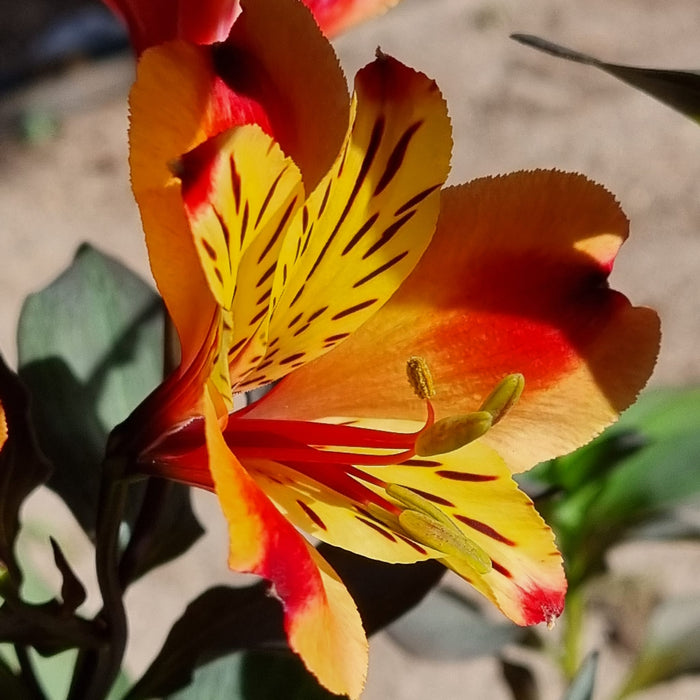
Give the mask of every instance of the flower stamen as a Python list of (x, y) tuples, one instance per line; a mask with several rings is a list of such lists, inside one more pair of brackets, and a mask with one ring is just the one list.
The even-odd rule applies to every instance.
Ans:
[(449, 557), (455, 557), (463, 560), (481, 574), (488, 573), (492, 567), (491, 559), (485, 551), (465, 535), (445, 513), (418, 493), (406, 487), (396, 484), (390, 484), (385, 489), (386, 493), (407, 507), (398, 514), (398, 521), (401, 529), (415, 541), (438, 551)]

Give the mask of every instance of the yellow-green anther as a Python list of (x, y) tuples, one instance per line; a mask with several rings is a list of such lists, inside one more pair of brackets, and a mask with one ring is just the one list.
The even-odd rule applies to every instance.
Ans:
[(521, 395), (524, 388), (525, 379), (522, 374), (516, 373), (508, 375), (503, 379), (499, 383), (481, 405), (480, 410), (489, 412), (492, 417), (492, 424), (496, 424), (513, 406), (517, 402)]
[(435, 391), (433, 381), (429, 368), (425, 359), (419, 356), (413, 356), (408, 359), (406, 369), (409, 382), (417, 396), (421, 399), (428, 399), (434, 397)]
[(429, 456), (447, 453), (460, 448), (485, 434), (493, 424), (493, 418), (490, 411), (479, 411), (470, 414), (451, 416), (442, 419), (425, 429), (417, 438), (414, 448), (417, 455), (422, 456)]
[(456, 528), (446, 527), (425, 513), (408, 509), (399, 514), (399, 522), (404, 531), (417, 542), (443, 553), (448, 557), (464, 560), (480, 574), (488, 573), (492, 566), (491, 560), (483, 550)]
[(459, 531), (454, 522), (439, 508), (424, 497), (411, 489), (407, 487), (390, 483), (385, 487), (385, 492), (403, 505), (415, 510), (421, 511), (435, 520), (441, 523), (446, 527), (450, 527)]
[(487, 573), (492, 567), (491, 559), (482, 548), (465, 536), (453, 520), (434, 504), (418, 493), (409, 488), (396, 484), (388, 484), (384, 491), (406, 507), (398, 516), (398, 522), (405, 533), (417, 542), (436, 550), (449, 557), (464, 561), (481, 574)]

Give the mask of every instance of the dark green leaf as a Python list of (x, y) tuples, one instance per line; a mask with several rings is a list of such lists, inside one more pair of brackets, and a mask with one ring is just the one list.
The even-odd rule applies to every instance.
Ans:
[(0, 401), (4, 413), (7, 431), (7, 440), (0, 450), (0, 567), (6, 567), (14, 590), (18, 589), (21, 582), (21, 573), (15, 558), (14, 546), (19, 527), (19, 510), (24, 500), (31, 491), (46, 480), (50, 472), (50, 466), (38, 448), (33, 428), (30, 419), (27, 392), (18, 378), (6, 365), (0, 356)]
[(594, 689), (598, 658), (598, 654), (595, 652), (588, 655), (581, 666), (568, 690), (565, 694), (562, 700), (592, 700)]
[(687, 70), (664, 70), (629, 66), (605, 62), (586, 54), (572, 50), (535, 36), (522, 34), (513, 34), (512, 38), (524, 44), (541, 50), (558, 57), (596, 67), (655, 98), (696, 121), (700, 121), (700, 72)]
[(441, 579), (446, 571), (443, 565), (431, 560), (409, 565), (389, 564), (365, 558), (347, 551), (326, 545), (320, 545), (319, 550), (343, 581), (356, 603), (362, 618), (366, 633), (370, 635), (384, 628), (418, 604), (425, 596)]
[(277, 601), (267, 595), (266, 588), (262, 583), (251, 587), (241, 588), (219, 587), (209, 589), (192, 602), (172, 628), (160, 652), (149, 668), (127, 696), (129, 700), (134, 700), (167, 695), (188, 684), (191, 680), (194, 669), (210, 660), (240, 649), (258, 648), (264, 645), (285, 646), (281, 607)]
[(82, 584), (73, 571), (58, 544), (53, 538), (49, 538), (52, 548), (56, 565), (62, 575), (61, 597), (65, 610), (70, 613), (74, 612), (86, 599), (86, 591)]
[(523, 664), (505, 659), (501, 659), (501, 668), (504, 680), (510, 690), (513, 700), (538, 700), (540, 696), (532, 669)]
[(687, 673), (700, 671), (700, 599), (696, 597), (666, 599), (659, 604), (652, 614), (648, 625), (645, 642), (626, 680), (619, 698), (628, 695), (655, 684)]
[(31, 604), (16, 600), (6, 599), (0, 608), (0, 642), (9, 642), (34, 647), (41, 655), (50, 656), (74, 647), (95, 647), (104, 641), (93, 623), (73, 615), (67, 614), (62, 602), (54, 600), (39, 604)]
[[(266, 584), (246, 588), (217, 587), (205, 592), (190, 604), (171, 630), (159, 654), (128, 696), (129, 700), (143, 699), (172, 693), (189, 683), (196, 668), (207, 662), (237, 650), (287, 649), (280, 603), (268, 595)], [(356, 602), (368, 634), (379, 630), (418, 603), (443, 575), (444, 567), (433, 561), (410, 565), (393, 565), (366, 559), (329, 546), (322, 546), (320, 550), (342, 579)]]
[(0, 697), (5, 698), (10, 698), (14, 700), (36, 700), (35, 694), (26, 686), (21, 678), (15, 674), (7, 664), (4, 659), (0, 658)]
[(160, 299), (148, 285), (115, 260), (83, 245), (68, 270), (45, 289), (27, 298), (21, 313), (18, 335), (20, 373), (33, 397), (32, 411), (41, 447), (52, 460), (56, 468), (49, 484), (66, 502), (86, 532), (94, 534), (100, 468), (108, 432), (129, 413), (162, 378), (163, 325)]
[(450, 589), (439, 588), (430, 592), (420, 604), (391, 625), (387, 630), (393, 639), (405, 650), (422, 658), (452, 660), (494, 654), (506, 644), (514, 641), (523, 635), (523, 629), (506, 622), (494, 622), (486, 618), (475, 604)]
[(158, 479), (150, 479), (139, 508), (138, 516), (133, 525), (133, 533), (120, 565), (120, 576), (125, 587), (132, 582), (157, 566), (178, 557), (197, 541), (204, 531), (193, 512), (191, 504), (191, 489), (185, 485)]

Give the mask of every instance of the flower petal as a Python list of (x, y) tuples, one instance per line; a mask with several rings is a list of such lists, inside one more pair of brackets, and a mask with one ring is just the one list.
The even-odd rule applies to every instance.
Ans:
[[(170, 0), (103, 0), (127, 24), (132, 44), (138, 55), (151, 46), (177, 39), (182, 39), (197, 44), (211, 44), (225, 40), (240, 12), (240, 0), (181, 0), (175, 4)], [(397, 4), (398, 0), (304, 0), (305, 4), (309, 7), (322, 31), (328, 36), (332, 36), (365, 19), (380, 13)], [(279, 8), (282, 3), (277, 0), (278, 4), (268, 15), (270, 27), (277, 23), (285, 22)]]
[(260, 361), (265, 351), (270, 310), (270, 300), (279, 251), (289, 222), (305, 198), (299, 170), (293, 162), (283, 154), (275, 142), (257, 126), (249, 125), (229, 130), (199, 146), (181, 159), (178, 169), (182, 182), (182, 195), (202, 267), (211, 291), (222, 311), (222, 326), (220, 334), (219, 366), (215, 371), (214, 381), (221, 395), (230, 401), (232, 387)]
[(240, 9), (238, 0), (186, 0), (175, 3), (170, 0), (103, 0), (127, 24), (133, 47), (139, 54), (149, 47), (174, 39), (182, 39), (199, 44), (211, 44), (225, 39)]
[(272, 294), (274, 310), (270, 324), (270, 351), (256, 373), (241, 386), (246, 389), (269, 382), (326, 352), (346, 337), (387, 301), (413, 268), (431, 239), (438, 213), (440, 186), (448, 174), (451, 139), (445, 104), (434, 82), (389, 57), (381, 56), (356, 76), (356, 101), (348, 136), (335, 164), (294, 219), (281, 249)]
[(6, 414), (2, 401), (0, 401), (0, 450), (1, 452), (7, 440), (8, 436), (8, 430)]
[(347, 83), (333, 48), (321, 32), (309, 10), (301, 2), (285, 0), (242, 0), (243, 10), (226, 42), (214, 49), (217, 71), (232, 91), (250, 96), (263, 106), (270, 122), (270, 131), (286, 155), (292, 158), (301, 171), (306, 188), (311, 191), (330, 168), (340, 148), (347, 128), (349, 99)]
[(132, 185), (141, 214), (153, 274), (180, 336), (184, 365), (191, 360), (207, 330), (212, 316), (203, 310), (212, 303), (183, 209), (178, 178), (171, 171), (172, 163), (205, 141), (236, 125), (257, 124), (279, 141), (283, 149), (301, 168), (305, 183), (313, 188), (337, 156), (346, 129), (349, 99), (344, 77), (332, 48), (320, 32), (308, 10), (296, 2), (277, 3), (270, 0), (261, 0), (245, 5), (234, 34), (226, 44), (208, 48), (176, 41), (147, 50), (139, 61), (136, 81), (130, 96), (130, 158)]
[(304, 0), (305, 4), (311, 9), (319, 25), (327, 36), (333, 36), (362, 21), (374, 15), (384, 12), (399, 2), (399, 0)]
[(213, 103), (217, 79), (207, 49), (176, 42), (147, 51), (139, 62), (136, 81), (130, 95), (131, 124), (130, 129), (130, 158), (132, 186), (140, 211), (153, 274), (180, 336), (185, 366), (191, 361), (205, 337), (216, 305), (207, 285), (183, 208), (179, 182), (170, 169), (171, 164), (219, 129)]
[[(451, 453), (428, 458), (416, 457), (396, 466), (356, 467), (357, 472), (368, 475), (360, 483), (341, 471), (341, 466), (323, 464), (317, 479), (300, 464), (297, 468), (269, 462), (246, 463), (246, 467), (258, 484), (295, 526), (323, 541), (373, 559), (395, 563), (407, 563), (432, 558), (439, 559), (466, 579), (518, 624), (527, 625), (550, 620), (562, 611), (566, 587), (561, 558), (555, 546), (553, 534), (535, 510), (531, 501), (514, 482), (506, 465), (494, 450), (479, 440)], [(392, 527), (378, 515), (367, 495), (391, 500), (382, 483), (407, 487), (449, 516), (466, 538), (489, 556), (494, 565), (488, 573), (477, 572), (468, 560), (449, 556), (413, 540), (397, 526)], [(394, 421), (353, 421), (353, 425), (406, 432), (415, 426)], [(339, 471), (332, 483), (328, 471), (335, 468)]]
[(380, 311), (332, 353), (288, 376), (252, 410), (249, 416), (310, 419), (335, 415), (350, 415), (420, 419), (419, 409), (405, 383), (405, 361), (414, 354), (425, 358), (433, 373), (437, 394), (434, 402), (441, 415), (475, 411), (497, 382), (506, 375), (517, 371), (525, 376), (525, 390), (517, 405), (483, 439), (502, 455), (513, 471), (521, 471), (540, 461), (568, 452), (590, 440), (632, 402), (652, 371), (659, 343), (658, 317), (652, 310), (632, 307), (624, 296), (609, 289), (606, 283), (617, 250), (627, 235), (627, 222), (616, 201), (603, 188), (578, 175), (540, 171), (479, 180), (444, 192), (438, 229), (426, 254), (399, 292)]
[(333, 570), (278, 511), (241, 466), (225, 444), (218, 425), (214, 407), (210, 399), (206, 399), (206, 439), (210, 467), (216, 491), (229, 526), (230, 538), (229, 566), (236, 571), (258, 574), (271, 581), (273, 593), (283, 602), (285, 626), (291, 648), (300, 655), (307, 667), (329, 691), (358, 698), (365, 681), (367, 661), (367, 644), (359, 614), (348, 592)]

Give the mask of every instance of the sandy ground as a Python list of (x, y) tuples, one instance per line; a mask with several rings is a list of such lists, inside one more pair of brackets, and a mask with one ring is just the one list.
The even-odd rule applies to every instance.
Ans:
[[(700, 289), (696, 272), (700, 259), (700, 198), (700, 130), (693, 123), (600, 72), (542, 56), (507, 39), (515, 31), (538, 34), (613, 61), (688, 69), (700, 65), (697, 40), (700, 6), (692, 0), (616, 0), (615, 4), (602, 0), (406, 0), (397, 10), (340, 38), (336, 45), (349, 76), (371, 59), (377, 46), (436, 78), (450, 104), (455, 144), (451, 182), (525, 168), (552, 167), (583, 172), (615, 192), (632, 221), (632, 236), (618, 259), (612, 282), (637, 303), (655, 306), (663, 317), (664, 339), (654, 384), (667, 385), (699, 381), (700, 361), (696, 345), (700, 332)], [(68, 264), (79, 242), (89, 240), (148, 276), (138, 216), (129, 191), (126, 161), (126, 94), (131, 77), (131, 60), (125, 57), (98, 64), (77, 66), (68, 73), (0, 104), (0, 346), (8, 360), (15, 362), (14, 332), (22, 297), (50, 281)], [(137, 673), (163, 638), (169, 620), (205, 585), (226, 580), (223, 535), (213, 501), (200, 495), (197, 506), (215, 532), (195, 548), (186, 566), (162, 568), (129, 596), (135, 645), (129, 657), (130, 668)], [(387, 638), (375, 640), (366, 700), (437, 698), (506, 699), (495, 664), (488, 660), (466, 663), (436, 664), (405, 657)], [(615, 553), (613, 563), (618, 570), (652, 576), (652, 583), (669, 592), (699, 591), (700, 547), (693, 543), (674, 546), (626, 546)], [(61, 119), (56, 137), (29, 146), (10, 139), (8, 123), (19, 106), (50, 110)], [(689, 699), (700, 695), (699, 680), (683, 679), (638, 697)], [(608, 654), (603, 659), (599, 698), (607, 697), (622, 673), (624, 655)], [(71, 519), (60, 516), (77, 558), (89, 571), (89, 553)], [(41, 521), (60, 507), (42, 495), (33, 501), (31, 512)], [(558, 698), (561, 686), (548, 674), (546, 697)], [(591, 631), (592, 641), (601, 639), (605, 629), (600, 624)]]

